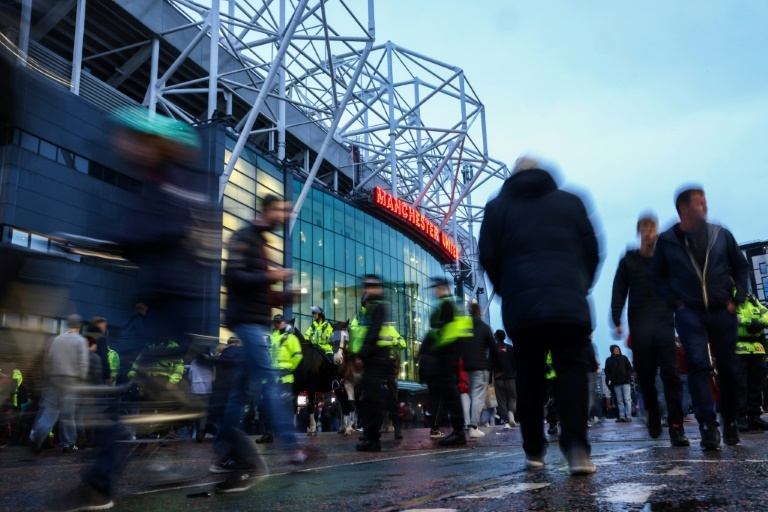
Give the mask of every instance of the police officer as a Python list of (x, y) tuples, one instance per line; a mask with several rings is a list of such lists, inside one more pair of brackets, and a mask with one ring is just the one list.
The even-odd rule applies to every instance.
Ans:
[(313, 319), (312, 325), (308, 328), (305, 336), (312, 344), (316, 346), (324, 353), (330, 356), (333, 352), (333, 348), (331, 340), (331, 336), (333, 332), (333, 328), (330, 323), (326, 320), (323, 308), (316, 305), (311, 308)]
[[(265, 390), (266, 393), (272, 393), (282, 402), (280, 406), (290, 408), (293, 401), (293, 393), (294, 373), (303, 358), (300, 342), (293, 330), (293, 326), (287, 324), (283, 316), (279, 314), (273, 318), (274, 329), (270, 337), (270, 354), (272, 363), (276, 373), (276, 383), (268, 383), (277, 389)], [(255, 441), (257, 443), (271, 443), (274, 439), (271, 422), (268, 417), (266, 433)]]
[(472, 319), (467, 314), (463, 305), (457, 303), (450, 290), (448, 280), (442, 277), (432, 278), (431, 287), (437, 300), (436, 306), (430, 317), (430, 330), (421, 349), (430, 354), (434, 367), (428, 379), (434, 418), (433, 433), (439, 432), (437, 423), (440, 416), (440, 410), (444, 407), (450, 416), (450, 422), (453, 429), (453, 433), (437, 442), (441, 446), (459, 446), (467, 443), (464, 431), (464, 419), (458, 384), (459, 380), (458, 372), (460, 355), (462, 351), (462, 341), (472, 335), (473, 326)]
[(760, 418), (761, 413), (763, 377), (762, 363), (765, 356), (765, 349), (763, 343), (765, 330), (768, 325), (768, 311), (751, 293), (744, 302), (737, 308), (738, 326), (738, 339), (736, 344), (737, 364), (739, 368), (737, 374), (742, 380), (742, 389), (746, 388), (746, 393), (741, 393), (739, 408), (738, 428), (742, 433), (751, 430), (768, 430), (768, 423)]
[(364, 438), (356, 445), (357, 451), (374, 452), (381, 451), (380, 438), (380, 430), (386, 414), (390, 408), (393, 392), (396, 394), (396, 373), (398, 369), (395, 345), (399, 342), (386, 335), (389, 329), (387, 325), (391, 320), (391, 306), (384, 298), (381, 279), (375, 275), (366, 275), (363, 279), (364, 291), (370, 298), (364, 315), (360, 321), (353, 340), (352, 349), (363, 363), (363, 372), (361, 386), (361, 414)]

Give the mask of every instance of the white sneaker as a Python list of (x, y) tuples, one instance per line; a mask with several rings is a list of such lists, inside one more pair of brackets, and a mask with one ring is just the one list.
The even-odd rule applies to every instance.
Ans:
[(505, 423), (503, 427), (504, 430), (507, 430), (512, 428), (512, 427), (509, 423)]
[(525, 464), (526, 468), (534, 470), (536, 469), (540, 469), (544, 468), (545, 464), (545, 460), (544, 456), (538, 457), (534, 457), (526, 455)]
[(474, 428), (470, 427), (469, 433), (469, 437), (472, 438), (480, 438), (485, 437), (485, 433), (478, 428)]
[(430, 438), (435, 439), (443, 438), (446, 436), (439, 430), (431, 430), (430, 434)]

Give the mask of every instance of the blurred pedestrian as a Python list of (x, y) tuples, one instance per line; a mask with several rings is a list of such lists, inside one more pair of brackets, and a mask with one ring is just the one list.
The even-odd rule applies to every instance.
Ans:
[(631, 422), (633, 406), (632, 404), (631, 389), (632, 365), (628, 358), (621, 353), (621, 348), (617, 345), (611, 345), (610, 348), (611, 355), (606, 359), (605, 366), (605, 370), (606, 384), (614, 390), (616, 397), (618, 410), (617, 423), (626, 422)]
[(750, 268), (733, 235), (724, 227), (707, 222), (707, 203), (703, 188), (691, 185), (680, 192), (674, 201), (681, 221), (660, 235), (651, 264), (651, 275), (658, 294), (675, 313), (675, 326), (685, 351), (693, 406), (702, 437), (701, 446), (704, 450), (720, 450), (721, 439), (715, 412), (715, 402), (709, 376), (712, 369), (709, 350), (716, 359), (720, 380), (721, 397), (719, 407), (723, 424), (723, 439), (727, 445), (740, 444), (737, 418), (741, 389), (736, 375), (737, 305), (745, 301)]
[(121, 378), (125, 379), (128, 372), (131, 368), (136, 358), (147, 345), (147, 338), (145, 320), (148, 309), (144, 303), (137, 303), (135, 306), (135, 311), (120, 333), (117, 349), (120, 356), (120, 372)]
[(518, 414), (520, 418), (527, 467), (543, 468), (547, 444), (543, 430), (543, 395), (545, 387), (546, 354), (551, 349), (557, 375), (556, 392), (561, 409), (562, 428), (560, 446), (567, 460), (572, 474), (594, 473), (595, 468), (590, 459), (587, 438), (587, 381), (589, 336), (592, 330), (592, 318), (587, 297), (596, 277), (599, 260), (598, 242), (584, 204), (577, 196), (559, 189), (553, 177), (531, 158), (522, 158), (517, 161), (511, 177), (507, 179), (497, 197), (488, 203), (480, 232), (479, 249), (480, 261), (502, 303), (502, 315), (507, 332), (514, 341), (517, 363)]
[(216, 373), (215, 362), (209, 351), (200, 354), (190, 363), (188, 375), (190, 383), (190, 391), (196, 398), (201, 409), (200, 416), (195, 427), (195, 438), (198, 443), (202, 442), (205, 437), (208, 418), (208, 406), (213, 390), (213, 383), (216, 378)]
[(500, 370), (495, 373), (494, 384), (498, 407), (498, 413), (503, 423), (503, 428), (508, 429), (517, 426), (515, 419), (515, 415), (517, 403), (516, 378), (516, 366), (514, 346), (505, 342), (506, 338), (506, 333), (502, 330), (498, 330), (494, 333), (500, 364)]
[(469, 427), (469, 438), (482, 438), (486, 434), (479, 428), (483, 423), (480, 416), (485, 408), (486, 397), (491, 380), (491, 370), (499, 367), (498, 357), (495, 340), (489, 326), (483, 322), (481, 309), (479, 304), (473, 302), (470, 306), (470, 312), (473, 322), (473, 336), (464, 343), (462, 357), (464, 364), (464, 368), (467, 373), (470, 390), (470, 417), (465, 419)]

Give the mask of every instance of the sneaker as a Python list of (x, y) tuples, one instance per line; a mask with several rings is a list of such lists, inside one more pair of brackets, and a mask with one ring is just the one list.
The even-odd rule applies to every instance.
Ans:
[(212, 463), (209, 467), (209, 472), (216, 474), (233, 473), (234, 469), (235, 462), (230, 458), (224, 458), (226, 459), (216, 461)]
[(467, 440), (465, 435), (463, 431), (454, 431), (448, 436), (441, 440), (437, 443), (441, 446), (447, 447), (462, 446), (467, 444)]
[(630, 417), (628, 417), (624, 419), (624, 422), (628, 422), (626, 423), (632, 422), (632, 418)]
[(215, 485), (214, 489), (216, 493), (222, 494), (233, 493), (238, 493), (247, 491), (253, 484), (254, 475), (250, 472), (242, 471), (234, 472), (225, 480)]
[(379, 452), (383, 449), (381, 449), (380, 440), (367, 440), (359, 442), (356, 446), (356, 451), (365, 452)]
[(512, 428), (512, 424), (511, 426), (510, 423), (506, 423), (503, 425), (503, 429), (506, 430), (508, 430)]
[(62, 452), (66, 454), (70, 454), (73, 453), (79, 449), (76, 445), (69, 445), (63, 447)]
[(430, 438), (434, 439), (438, 439), (446, 437), (445, 436), (439, 429), (435, 429), (430, 431)]
[(757, 416), (748, 418), (748, 424), (751, 429), (764, 431), (768, 429), (768, 423)]
[(545, 464), (545, 456), (534, 456), (526, 455), (525, 460), (525, 465), (527, 469), (535, 470), (544, 468)]
[(255, 442), (258, 444), (272, 443), (274, 442), (274, 438), (273, 434), (269, 433), (265, 434), (258, 438)]
[(740, 439), (738, 426), (736, 421), (724, 422), (723, 429), (723, 441), (726, 445), (731, 446), (735, 446), (740, 444)]
[(684, 431), (681, 425), (673, 424), (669, 427), (669, 433), (671, 446), (676, 447), (686, 447), (690, 446), (690, 442), (685, 435)]
[(306, 462), (312, 455), (312, 451), (305, 449), (298, 449), (293, 452), (289, 458), (289, 462), (292, 464), (302, 464)]
[(558, 435), (558, 428), (556, 423), (551, 425), (550, 425), (547, 431), (548, 434), (551, 435)]
[(475, 438), (481, 438), (485, 437), (485, 433), (481, 430), (478, 428), (471, 427), (469, 431), (469, 437), (474, 439)]
[(739, 432), (744, 432), (742, 433), (748, 432), (751, 430), (749, 422), (746, 416), (740, 416), (737, 420), (737, 427)]
[(59, 497), (49, 503), (46, 509), (52, 512), (67, 512), (90, 511), (107, 510), (114, 507), (114, 503), (108, 494), (105, 494), (86, 484), (81, 484), (63, 497)]
[(592, 462), (588, 453), (584, 450), (574, 450), (572, 454), (568, 458), (569, 471), (572, 476), (594, 474), (596, 471), (596, 467)]
[(624, 419), (620, 417), (615, 420), (616, 423), (623, 423), (624, 421)]
[(704, 451), (717, 451), (721, 450), (721, 445), (720, 447), (721, 439), (720, 433), (718, 430), (718, 425), (716, 421), (709, 421), (699, 425), (701, 436), (700, 446)]

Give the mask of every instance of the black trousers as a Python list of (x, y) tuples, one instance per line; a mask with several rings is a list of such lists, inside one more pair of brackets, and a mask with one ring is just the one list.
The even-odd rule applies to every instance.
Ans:
[(742, 381), (741, 389), (746, 389), (746, 394), (742, 393), (740, 397), (739, 408), (739, 415), (752, 418), (760, 416), (762, 411), (763, 373), (763, 363), (764, 355), (760, 354), (740, 354), (736, 355), (737, 375)]
[(517, 398), (516, 383), (515, 379), (494, 379), (494, 385), (497, 401), (497, 413), (503, 422), (507, 422), (509, 419), (509, 414), (510, 412), (516, 415), (517, 403)]
[(646, 318), (648, 319), (634, 320), (630, 325), (634, 365), (637, 373), (638, 383), (642, 391), (644, 404), (649, 417), (649, 421), (659, 421), (660, 417), (656, 379), (657, 372), (660, 372), (668, 414), (668, 425), (682, 425), (683, 420), (682, 403), (682, 386), (680, 381), (674, 325), (671, 319)]
[(440, 369), (428, 381), (428, 386), (432, 408), (432, 416), (434, 423), (431, 429), (439, 429), (439, 418), (446, 412), (450, 415), (450, 424), (454, 431), (463, 432), (464, 422), (463, 409), (459, 390), (458, 355), (446, 355), (437, 357), (436, 368)]
[(391, 389), (396, 389), (396, 382), (394, 376), (386, 375), (365, 371), (362, 378), (361, 387), (360, 408), (361, 422), (364, 434), (368, 440), (374, 441), (380, 439), (381, 435), (380, 430), (386, 415), (389, 413), (392, 393)]
[(547, 423), (551, 426), (556, 426), (558, 422), (558, 415), (557, 402), (555, 392), (555, 383), (556, 379), (546, 379), (546, 392), (544, 404), (546, 409), (545, 416)]
[(587, 374), (591, 369), (589, 354), (591, 350), (589, 336), (590, 330), (582, 327), (563, 325), (545, 325), (523, 331), (514, 336), (517, 361), (518, 414), (520, 419), (524, 450), (527, 455), (538, 457), (545, 453), (547, 445), (543, 427), (544, 413), (543, 403), (546, 390), (547, 352), (551, 350), (554, 369), (557, 374), (554, 384), (561, 422), (560, 448), (566, 454), (576, 449), (587, 449), (588, 389)]

